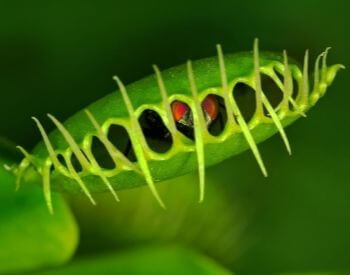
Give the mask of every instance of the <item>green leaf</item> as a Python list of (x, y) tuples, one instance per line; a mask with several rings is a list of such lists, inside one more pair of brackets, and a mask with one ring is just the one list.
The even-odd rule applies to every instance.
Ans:
[(316, 271), (312, 272), (299, 272), (283, 273), (279, 275), (346, 275), (350, 273), (349, 271), (326, 271), (328, 272), (322, 271)]
[(78, 261), (64, 267), (49, 271), (38, 272), (37, 275), (41, 274), (50, 275), (83, 275), (87, 274), (91, 275), (110, 274), (172, 274), (191, 275), (195, 274), (208, 275), (212, 274), (219, 275), (225, 275), (232, 274), (207, 257), (185, 249), (180, 247), (150, 247), (146, 248), (141, 248), (119, 254), (115, 254), (105, 255), (101, 257), (91, 259), (91, 258)]
[(63, 263), (70, 259), (76, 248), (78, 240), (78, 230), (74, 219), (68, 207), (62, 197), (56, 194), (54, 200), (55, 211), (54, 215), (50, 215), (45, 205), (41, 189), (34, 185), (25, 185), (17, 192), (15, 192), (15, 177), (4, 168), (4, 164), (11, 164), (11, 158), (0, 155), (0, 260), (0, 273), (5, 274), (27, 270), (31, 270), (45, 266), (55, 266)]

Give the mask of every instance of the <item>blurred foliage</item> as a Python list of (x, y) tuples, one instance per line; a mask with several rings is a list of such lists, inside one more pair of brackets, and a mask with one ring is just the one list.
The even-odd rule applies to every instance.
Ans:
[(74, 253), (76, 249), (78, 241), (78, 230), (74, 219), (65, 201), (56, 193), (54, 197), (55, 215), (51, 216), (48, 211), (43, 199), (42, 189), (38, 186), (28, 186), (24, 185), (19, 191), (15, 193), (15, 178), (4, 169), (3, 165), (11, 163), (13, 161), (10, 157), (6, 159), (0, 156), (0, 266), (0, 273), (5, 274), (44, 267), (61, 265), (70, 259)]
[(229, 268), (247, 247), (247, 243), (243, 241), (245, 229), (251, 221), (255, 211), (251, 206), (252, 204), (244, 197), (238, 197), (233, 188), (228, 185), (225, 186), (209, 175), (207, 176), (206, 189), (207, 195), (205, 203), (198, 204), (198, 176), (196, 172), (185, 176), (160, 183), (157, 188), (167, 207), (166, 211), (161, 208), (151, 193), (148, 187), (142, 187), (131, 190), (118, 192), (121, 199), (121, 203), (116, 203), (111, 194), (102, 194), (96, 197), (98, 203), (96, 207), (92, 206), (86, 198), (69, 197), (73, 211), (77, 217), (82, 233), (79, 254), (89, 254), (107, 250), (122, 250), (130, 246), (153, 244), (164, 244), (171, 243), (180, 244), (187, 247), (194, 247)]
[(166, 247), (153, 247), (141, 248), (130, 250), (117, 254), (107, 254), (94, 258), (88, 258), (83, 260), (79, 260), (74, 263), (68, 265), (54, 270), (47, 270), (43, 272), (35, 273), (38, 275), (83, 275), (87, 274), (91, 275), (110, 274), (173, 274), (190, 275), (194, 274), (209, 275), (228, 275), (232, 273), (222, 268), (210, 259), (200, 255), (188, 249), (172, 246)]
[[(89, 103), (114, 90), (116, 86), (110, 78), (116, 73), (127, 83), (152, 73), (151, 64), (156, 63), (163, 69), (184, 62), (188, 57), (193, 59), (215, 55), (215, 43), (221, 42), (226, 53), (250, 49), (254, 37), (259, 37), (262, 49), (280, 51), (286, 47), (290, 55), (301, 61), (305, 49), (309, 48), (313, 58), (327, 46), (333, 46), (328, 63), (350, 64), (349, 6), (346, 1), (215, 1), (153, 1), (106, 1), (100, 2), (66, 1), (9, 2), (1, 2), (0, 12), (0, 134), (30, 149), (40, 138), (37, 130), (29, 119), (33, 114), (43, 120), (47, 129), (53, 128), (44, 115), (48, 111), (63, 120)], [(326, 96), (307, 118), (296, 123), (286, 130), (292, 144), (293, 156), (288, 157), (277, 135), (259, 146), (269, 170), (269, 178), (263, 179), (250, 151), (209, 169), (210, 177), (216, 179), (216, 188), (224, 190), (224, 195), (207, 192), (207, 201), (212, 196), (221, 196), (214, 200), (232, 201), (232, 208), (245, 199), (255, 215), (248, 215), (249, 222), (239, 242), (245, 249), (235, 256), (229, 267), (238, 274), (266, 274), (315, 270), (345, 270), (350, 268), (348, 249), (350, 245), (350, 203), (349, 199), (350, 188), (347, 171), (350, 158), (348, 108), (350, 98), (346, 80), (350, 73), (346, 70), (341, 72)], [(208, 217), (213, 221), (197, 232), (211, 231), (212, 235), (219, 234), (213, 226), (222, 213), (208, 212)], [(82, 226), (82, 235), (87, 236), (96, 229)], [(90, 252), (87, 243), (81, 243), (81, 254)], [(2, 203), (1, 214), (9, 207)], [(76, 209), (76, 213), (80, 213), (85, 209)], [(200, 214), (193, 222), (200, 220)], [(110, 222), (105, 219), (105, 227)], [(212, 245), (212, 249), (221, 249)], [(228, 231), (232, 228), (229, 222)]]
[(331, 271), (329, 272), (308, 272), (298, 273), (300, 272), (294, 273), (285, 273), (279, 275), (346, 275), (350, 273), (347, 271)]

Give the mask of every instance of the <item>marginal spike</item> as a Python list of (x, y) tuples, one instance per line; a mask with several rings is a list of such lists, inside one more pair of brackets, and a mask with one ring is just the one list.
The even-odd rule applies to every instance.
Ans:
[(118, 166), (117, 159), (119, 159), (127, 166), (131, 169), (136, 171), (140, 173), (139, 169), (123, 154), (112, 144), (103, 131), (96, 119), (90, 111), (86, 109), (85, 112), (87, 115), (89, 119), (95, 128), (100, 139), (103, 144), (105, 145), (106, 149), (113, 160), (116, 166)]
[(269, 101), (263, 92), (262, 93), (262, 101), (270, 115), (278, 130), (279, 131), (283, 141), (289, 154), (290, 156), (291, 154), (291, 148), (286, 134), (279, 118), (277, 114)]
[(292, 95), (293, 89), (293, 85), (291, 73), (289, 68), (287, 52), (284, 49), (283, 53), (284, 63), (284, 94), (281, 105), (281, 110), (285, 113), (289, 111), (289, 99)]
[(309, 79), (308, 74), (309, 54), (309, 50), (306, 50), (304, 58), (303, 73), (302, 79), (303, 81), (301, 95), (301, 101), (303, 105), (307, 105), (308, 104), (309, 90)]
[(18, 145), (19, 146), (16, 146), (17, 149), (21, 151), (21, 152), (28, 161), (30, 163), (34, 166), (39, 170), (41, 167), (41, 166), (33, 157), (33, 156), (28, 153), (23, 147)]
[(322, 74), (323, 76), (326, 72), (327, 68), (327, 58), (329, 51), (331, 48), (332, 47), (327, 47), (325, 51), (324, 50), (324, 54), (322, 60)]
[[(292, 105), (297, 113), (304, 117), (308, 117), (307, 116), (300, 108), (292, 97), (290, 95), (289, 100), (289, 101)], [(283, 92), (284, 88), (284, 84), (282, 84), (281, 80), (275, 75), (273, 74), (268, 75), (271, 77), (282, 92), (284, 94)], [(280, 108), (281, 106), (279, 105), (278, 107), (274, 109), (276, 113)]]
[(65, 170), (59, 161), (51, 143), (45, 130), (40, 122), (37, 118), (33, 117), (32, 118), (36, 124), (43, 139), (51, 160), (55, 167), (59, 168), (61, 170)]
[(327, 58), (329, 51), (332, 48), (328, 46), (324, 52), (324, 54), (322, 60), (321, 78), (322, 83), (324, 84), (326, 84), (321, 86), (319, 92), (320, 92), (320, 96), (322, 96), (324, 95), (326, 91), (326, 87), (325, 85), (328, 85), (327, 76)]
[(132, 122), (136, 121), (137, 120), (136, 116), (134, 112), (134, 108), (133, 107), (130, 99), (127, 93), (126, 89), (124, 85), (119, 78), (120, 77), (114, 76), (113, 78), (116, 82), (119, 88), (122, 95), (123, 100), (125, 104), (130, 117), (131, 120), (132, 118)]
[(43, 190), (46, 203), (50, 214), (53, 214), (53, 210), (51, 194), (50, 181), (50, 169), (52, 164), (51, 163), (46, 165), (43, 168), (42, 174), (43, 180)]
[(267, 177), (268, 174), (262, 159), (256, 143), (250, 131), (248, 126), (245, 121), (241, 113), (238, 108), (237, 104), (235, 103), (234, 102), (235, 107), (233, 108), (237, 110), (235, 115), (243, 133), (258, 163), (264, 176)]
[[(229, 98), (228, 83), (227, 79), (223, 53), (222, 48), (220, 44), (216, 45), (217, 50), (219, 66), (220, 70), (220, 74), (223, 92), (223, 96), (225, 105), (225, 107), (228, 113), (233, 113), (234, 112), (231, 106)], [(237, 124), (236, 123), (233, 116), (227, 116), (229, 126), (230, 125), (234, 126)]]
[(53, 115), (49, 114), (48, 115), (48, 116), (56, 126), (63, 136), (70, 147), (72, 151), (76, 156), (80, 163), (84, 169), (89, 170), (90, 166), (90, 163), (89, 163), (84, 155), (78, 145), (75, 141), (71, 135), (66, 129), (61, 122), (58, 121)]
[(108, 189), (112, 194), (116, 201), (118, 202), (120, 201), (119, 198), (116, 193), (111, 184), (105, 175), (104, 175), (102, 170), (98, 163), (93, 155), (90, 150), (84, 150), (85, 153), (93, 168), (96, 169), (97, 174), (101, 179)]
[[(257, 94), (260, 94), (259, 98), (260, 98), (262, 102), (265, 106), (277, 128), (278, 129), (287, 149), (288, 153), (291, 154), (291, 150), (290, 145), (282, 125), (280, 120), (274, 109), (267, 98), (266, 97), (262, 90), (260, 72), (259, 58), (258, 43), (257, 39), (256, 38), (254, 45), (254, 60), (255, 82), (255, 89)], [(264, 113), (260, 114), (258, 115), (264, 115), (262, 114)]]
[(314, 92), (317, 92), (320, 78), (319, 71), (319, 64), (320, 60), (324, 54), (324, 52), (320, 53), (322, 54), (319, 54), (317, 58), (316, 57), (314, 72)]
[(15, 191), (18, 191), (20, 189), (20, 185), (23, 173), (28, 167), (30, 165), (30, 161), (26, 158), (24, 159), (23, 159), (18, 169), (17, 175), (16, 178), (15, 187)]
[[(19, 146), (16, 146), (17, 149), (21, 151), (21, 152), (24, 156), (29, 162), (32, 162), (32, 157), (23, 147), (18, 145)], [(35, 165), (34, 163), (31, 164)]]
[[(267, 172), (256, 143), (250, 131), (248, 126), (243, 117), (235, 100), (233, 96), (229, 102), (228, 107), (230, 108), (227, 108), (228, 116), (229, 117), (233, 115), (236, 117), (244, 136), (246, 138), (247, 142), (251, 149), (264, 176), (267, 177)], [(227, 76), (222, 52), (221, 47), (218, 47), (218, 55), (220, 67), (220, 75), (222, 76), (222, 80), (223, 84), (228, 82), (227, 81)]]
[(342, 64), (336, 64), (327, 68), (325, 75), (325, 77), (324, 81), (327, 86), (331, 85), (337, 73), (340, 69), (346, 69), (346, 67)]
[(193, 70), (191, 61), (187, 61), (187, 67), (188, 77), (192, 94), (194, 99), (194, 110), (192, 110), (194, 122), (195, 145), (196, 147), (198, 165), (199, 179), (199, 184), (200, 196), (199, 202), (203, 202), (205, 191), (205, 161), (204, 144), (204, 140), (203, 135), (207, 130), (205, 123), (205, 119), (202, 110), (200, 102), (198, 97), (198, 93), (195, 82)]
[(124, 85), (119, 78), (116, 76), (112, 78), (116, 81), (116, 82), (120, 90), (131, 120), (132, 130), (130, 134), (131, 141), (140, 167), (144, 175), (146, 181), (152, 193), (160, 205), (161, 207), (165, 209), (165, 205), (159, 195), (154, 183), (153, 177), (152, 177), (144, 151), (140, 141), (144, 138), (143, 134), (134, 111), (133, 107)]
[(21, 181), (24, 170), (25, 169), (19, 169), (16, 179), (15, 186), (15, 190), (16, 192), (20, 189)]
[(291, 97), (290, 96), (289, 101), (292, 105), (295, 111), (300, 115), (306, 118), (307, 116), (300, 108), (293, 98)]
[(114, 198), (117, 202), (120, 202), (120, 200), (118, 196), (112, 186), (110, 182), (105, 175), (104, 176), (102, 172), (101, 171), (101, 175), (100, 173), (99, 175), (105, 184), (112, 194)]
[(263, 117), (264, 113), (263, 112), (262, 93), (261, 84), (259, 55), (259, 42), (257, 38), (255, 38), (254, 41), (253, 51), (254, 65), (254, 72), (256, 87), (256, 109), (255, 114), (256, 112), (257, 117)]
[(170, 102), (169, 102), (167, 93), (163, 79), (161, 73), (159, 69), (156, 65), (154, 65), (152, 66), (155, 72), (161, 96), (162, 96), (163, 104), (165, 110), (168, 118), (169, 128), (169, 130), (173, 137), (175, 138), (177, 135), (176, 125), (174, 119), (171, 109)]
[(85, 186), (84, 182), (83, 182), (78, 174), (74, 168), (71, 162), (71, 159), (65, 157), (65, 159), (69, 172), (70, 170), (71, 175), (77, 182), (85, 194), (94, 206), (96, 203), (87, 187)]

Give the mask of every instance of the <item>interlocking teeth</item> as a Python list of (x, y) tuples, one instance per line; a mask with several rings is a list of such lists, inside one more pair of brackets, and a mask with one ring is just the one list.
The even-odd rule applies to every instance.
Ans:
[(281, 112), (283, 112), (285, 114), (289, 112), (289, 98), (293, 97), (292, 96), (293, 88), (293, 84), (291, 72), (289, 66), (287, 52), (285, 51), (283, 51), (284, 65), (284, 84), (283, 97), (281, 107)]
[(191, 61), (188, 61), (187, 64), (188, 80), (189, 78), (190, 87), (194, 101), (194, 107), (192, 111), (193, 115), (194, 123), (195, 145), (196, 149), (198, 165), (199, 177), (200, 196), (199, 202), (202, 202), (204, 198), (205, 188), (205, 166), (204, 143), (204, 135), (207, 131), (206, 123), (202, 109), (201, 104), (198, 97), (198, 92), (196, 87), (192, 65)]
[[(267, 177), (267, 172), (256, 143), (245, 120), (244, 119), (233, 96), (229, 96), (229, 93), (227, 87), (227, 77), (223, 54), (222, 49), (220, 45), (217, 46), (218, 54), (218, 58), (222, 83), (225, 102), (225, 106), (227, 106), (227, 111), (228, 117), (233, 116), (237, 118), (238, 125), (239, 125), (242, 132), (255, 157), (260, 168), (264, 176)], [(230, 127), (235, 127), (232, 123)], [(256, 41), (253, 45), (257, 45)]]
[(20, 165), (19, 169), (17, 173), (16, 184), (16, 190), (17, 192), (20, 187), (20, 183), (23, 173), (27, 168), (30, 164), (31, 164), (36, 167), (38, 171), (40, 171), (42, 175), (43, 189), (44, 197), (50, 214), (53, 214), (52, 200), (51, 197), (50, 180), (50, 176), (51, 162), (46, 162), (41, 168), (41, 165), (37, 163), (36, 162), (34, 158), (22, 147), (21, 146), (17, 146), (18, 149), (22, 152), (25, 157), (25, 158)]
[(54, 164), (55, 168), (60, 170), (64, 175), (69, 176), (65, 168), (62, 166), (57, 157), (57, 155), (51, 143), (45, 130), (40, 122), (37, 118), (33, 117), (32, 118), (37, 126), (42, 137), (47, 150), (52, 163)]
[(309, 78), (308, 73), (309, 55), (309, 50), (306, 50), (305, 52), (303, 70), (302, 82), (301, 97), (301, 101), (302, 107), (306, 106), (308, 105), (309, 95)]
[(84, 169), (89, 170), (90, 168), (90, 164), (84, 155), (79, 147), (79, 146), (75, 141), (74, 139), (68, 131), (63, 125), (63, 124), (56, 119), (53, 115), (49, 114), (47, 116), (49, 117), (56, 126), (61, 133), (73, 152)]
[[(283, 93), (283, 98), (278, 107), (274, 108), (265, 94), (261, 82), (261, 72), (266, 73), (260, 65), (260, 61), (258, 39), (255, 38), (253, 48), (253, 78), (249, 77), (250, 85), (255, 91), (256, 109), (254, 114), (255, 122), (267, 121), (264, 112), (264, 106), (269, 114), (269, 123), (273, 122), (279, 132), (289, 154), (291, 154), (291, 147), (281, 121), (284, 116), (297, 113), (303, 116), (306, 109), (315, 104), (320, 97), (324, 95), (326, 89), (332, 82), (338, 70), (346, 67), (340, 64), (327, 67), (327, 58), (330, 48), (328, 48), (316, 58), (314, 69), (314, 83), (311, 91), (309, 80), (309, 50), (305, 51), (301, 83), (298, 97), (293, 100), (293, 79), (295, 72), (293, 65), (289, 66), (287, 52), (283, 50), (283, 64), (280, 69), (283, 73), (283, 81), (278, 78), (275, 72), (268, 72)], [(68, 145), (68, 150), (63, 156), (67, 166), (62, 165), (58, 158), (58, 154), (55, 150), (43, 126), (37, 118), (32, 117), (39, 130), (48, 153), (48, 158), (44, 161), (37, 159), (20, 146), (16, 147), (23, 153), (24, 158), (17, 168), (6, 167), (17, 174), (16, 185), (16, 190), (19, 189), (23, 173), (31, 164), (42, 177), (43, 191), (45, 200), (50, 213), (53, 214), (53, 208), (51, 194), (51, 171), (52, 165), (62, 174), (75, 180), (93, 205), (97, 204), (71, 161), (73, 153), (84, 170), (99, 177), (116, 200), (120, 201), (103, 169), (99, 165), (90, 149), (80, 147), (63, 124), (52, 115), (48, 114), (49, 119), (54, 123)], [(143, 175), (152, 193), (162, 208), (166, 208), (157, 191), (149, 165), (147, 153), (143, 147), (146, 141), (131, 101), (124, 85), (118, 77), (114, 77), (120, 91), (130, 119), (130, 138), (137, 160), (137, 164), (132, 163), (126, 156), (113, 145), (91, 112), (85, 109), (85, 113), (96, 130), (98, 136), (117, 167), (120, 162), (124, 168), (132, 170)], [(267, 176), (267, 172), (250, 127), (243, 117), (235, 98), (229, 88), (224, 56), (221, 45), (217, 44), (217, 49), (222, 95), (227, 114), (227, 124), (230, 129), (237, 130), (243, 134), (264, 176)], [(187, 61), (187, 76), (193, 99), (191, 106), (194, 125), (195, 144), (194, 145), (197, 157), (199, 180), (199, 201), (203, 202), (205, 191), (205, 143), (207, 135), (209, 135), (196, 84), (192, 62)], [(157, 66), (153, 65), (155, 75), (162, 100), (165, 115), (165, 122), (173, 139), (173, 144), (180, 144), (181, 141), (171, 109), (171, 105), (162, 75)], [(290, 104), (294, 107), (290, 111)]]
[(24, 155), (24, 158), (20, 164), (17, 172), (16, 183), (16, 185), (15, 190), (18, 191), (20, 187), (22, 177), (24, 172), (30, 165), (31, 164), (36, 167), (36, 164), (34, 163), (33, 162), (32, 156), (22, 147), (20, 146), (15, 147), (22, 152), (21, 153)]
[(120, 200), (112, 186), (112, 185), (108, 179), (104, 174), (101, 168), (93, 155), (90, 150), (84, 150), (85, 153), (88, 159), (91, 164), (92, 169), (93, 169), (92, 173), (95, 174), (100, 177), (100, 178), (107, 188), (111, 193), (116, 201), (119, 202)]
[[(314, 69), (314, 81), (313, 90), (309, 98), (310, 102), (310, 106), (313, 106), (318, 100), (321, 97), (325, 94), (327, 88), (333, 81), (336, 74), (339, 69), (345, 69), (345, 66), (339, 64), (333, 65), (329, 67), (327, 65), (327, 59), (330, 48), (329, 46), (325, 51), (318, 55), (315, 62)], [(321, 72), (320, 69), (320, 62), (322, 62), (321, 67)]]
[(258, 38), (254, 40), (253, 50), (254, 70), (256, 99), (256, 109), (255, 113), (257, 117), (262, 117), (264, 113), (263, 110), (262, 93), (261, 82), (260, 69), (259, 50)]
[(51, 163), (46, 165), (43, 168), (42, 174), (43, 182), (43, 191), (46, 203), (50, 214), (53, 214), (54, 211), (53, 210), (51, 194), (50, 179), (50, 171), (52, 163), (51, 165)]
[(153, 69), (154, 69), (161, 96), (163, 101), (163, 106), (166, 112), (167, 116), (168, 123), (167, 123), (169, 130), (169, 131), (173, 138), (175, 145), (178, 141), (178, 133), (176, 127), (176, 126), (173, 115), (171, 110), (171, 106), (169, 101), (169, 97), (168, 97), (166, 88), (160, 71), (156, 65), (153, 65)]
[(138, 161), (140, 167), (144, 175), (146, 181), (152, 193), (162, 208), (166, 208), (155, 186), (153, 178), (150, 170), (148, 164), (143, 147), (141, 141), (144, 140), (143, 134), (136, 116), (130, 99), (127, 93), (126, 89), (124, 85), (117, 76), (113, 77), (116, 82), (119, 88), (130, 118), (132, 127), (132, 131), (130, 132), (130, 136), (134, 151)]

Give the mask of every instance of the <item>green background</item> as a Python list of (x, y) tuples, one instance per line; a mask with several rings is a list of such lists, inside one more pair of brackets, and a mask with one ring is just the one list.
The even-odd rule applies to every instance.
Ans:
[[(45, 116), (48, 111), (63, 120), (93, 101), (116, 89), (111, 77), (116, 74), (127, 84), (153, 72), (150, 64), (158, 64), (162, 69), (185, 62), (189, 58), (194, 59), (215, 55), (215, 43), (221, 43), (225, 52), (234, 52), (251, 49), (254, 37), (259, 37), (261, 49), (275, 51), (288, 50), (289, 54), (301, 62), (305, 49), (309, 49), (312, 59), (329, 45), (333, 47), (329, 57), (329, 63), (350, 64), (349, 5), (344, 1), (157, 1), (43, 1), (1, 2), (0, 8), (0, 134), (30, 150), (40, 139), (39, 133), (29, 118), (34, 115), (43, 121), (45, 128), (54, 129)], [(309, 114), (307, 118), (299, 121), (286, 130), (291, 142), (293, 153), (292, 157), (287, 156), (279, 136), (275, 136), (260, 146), (269, 174), (267, 179), (263, 178), (250, 151), (209, 169), (210, 185), (215, 185), (214, 189), (225, 190), (220, 194), (207, 192), (207, 197), (218, 196), (218, 200), (232, 201), (232, 208), (222, 209), (216, 214), (213, 210), (210, 218), (213, 225), (227, 211), (233, 211), (238, 200), (250, 214), (243, 213), (245, 225), (235, 256), (216, 257), (217, 261), (239, 274), (267, 274), (283, 272), (343, 270), (350, 269), (349, 251), (350, 245), (350, 199), (349, 168), (350, 152), (349, 109), (350, 95), (347, 81), (350, 71), (341, 71), (326, 96)], [(93, 231), (80, 208), (89, 206), (75, 205), (75, 211), (82, 228), (82, 241), (78, 255), (104, 250), (103, 244), (96, 250), (91, 249), (89, 237), (104, 236)], [(124, 249), (126, 241), (118, 247), (119, 240), (113, 240), (116, 244), (108, 249)], [(215, 236), (215, 228), (207, 225), (201, 231), (211, 231)], [(208, 250), (221, 250), (213, 243)], [(125, 211), (134, 204), (123, 205)], [(91, 224), (97, 222), (91, 214)], [(191, 223), (181, 226), (191, 228)], [(206, 213), (199, 211), (198, 217)], [(202, 220), (194, 218), (193, 223)], [(227, 231), (233, 230), (229, 225)]]

